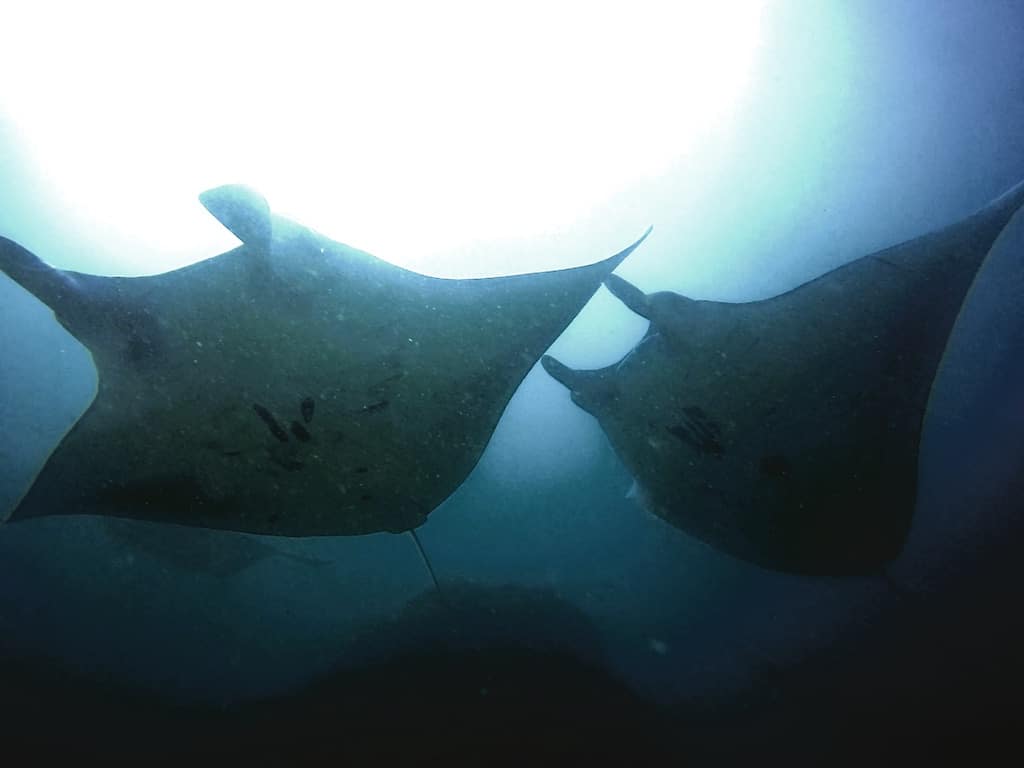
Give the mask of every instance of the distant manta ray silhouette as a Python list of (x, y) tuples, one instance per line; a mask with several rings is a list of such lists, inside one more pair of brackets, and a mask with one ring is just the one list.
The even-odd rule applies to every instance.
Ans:
[(646, 335), (620, 363), (598, 370), (573, 370), (548, 355), (541, 360), (545, 369), (571, 391), (572, 401), (597, 418), (619, 457), (636, 478), (635, 494), (655, 515), (723, 552), (770, 569), (813, 575), (879, 574), (903, 549), (915, 507), (919, 440), (931, 387), (955, 320), (976, 273), (995, 240), (1024, 201), (1024, 181), (957, 224), (851, 262), (774, 298), (742, 304), (693, 300), (671, 292), (647, 294), (614, 274), (605, 284), (630, 310), (651, 321)]
[(308, 568), (319, 568), (332, 565), (334, 560), (293, 553), (270, 542), (282, 540), (278, 538), (268, 540), (248, 534), (107, 516), (92, 518), (100, 522), (100, 529), (111, 542), (133, 554), (141, 553), (161, 563), (180, 570), (220, 578), (232, 577), (263, 561), (274, 559), (289, 561)]
[(53, 452), (10, 516), (10, 522), (57, 514), (91, 514), (283, 536), (341, 535), (412, 531), (462, 483), (478, 461), (510, 398), (532, 366), (581, 309), (608, 275), (644, 238), (614, 256), (587, 266), (542, 273), (478, 279), (439, 279), (403, 270), (272, 213), (264, 199), (250, 188), (230, 184), (204, 192), (199, 199), (243, 244), (238, 248), (173, 272), (143, 277), (108, 277), (56, 270), (11, 240), (0, 238), (0, 269), (52, 309), (57, 320), (90, 351), (99, 375), (95, 399)]

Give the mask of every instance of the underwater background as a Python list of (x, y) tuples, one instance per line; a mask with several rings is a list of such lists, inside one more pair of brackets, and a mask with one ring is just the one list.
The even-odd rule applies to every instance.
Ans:
[[(908, 544), (883, 578), (809, 578), (766, 571), (717, 552), (650, 514), (628, 496), (633, 481), (597, 425), (538, 364), (519, 387), (474, 471), (417, 532), (443, 591), (439, 596), (411, 537), (391, 534), (293, 539), (160, 528), (86, 516), (47, 517), (0, 527), (0, 729), (4, 746), (173, 758), (193, 751), (490, 763), (558, 755), (721, 764), (774, 756), (836, 762), (922, 763), (961, 744), (976, 753), (1008, 744), (1021, 724), (1024, 441), (1024, 218), (1018, 213), (995, 243), (964, 304), (935, 384), (922, 438), (917, 507)], [(616, 272), (649, 292), (669, 289), (695, 298), (742, 302), (773, 296), (861, 255), (958, 221), (1024, 178), (1024, 3), (1007, 0), (801, 2), (734, 3), (723, 19), (675, 18), (667, 3), (599, 10), (585, 4), (488, 12), (453, 3), (421, 17), (404, 6), (382, 21), (330, 16), (318, 5), (224, 5), (204, 26), (202, 8), (184, 10), (189, 22), (161, 33), (164, 16), (113, 3), (87, 18), (13, 18), (23, 42), (0, 55), (0, 232), (59, 268), (104, 274), (152, 274), (216, 255), (234, 242), (195, 201), (200, 191), (222, 183), (250, 183), (296, 220), (395, 263), (441, 276), (508, 274), (589, 263), (617, 252), (652, 223), (655, 232)], [(0, 510), (9, 511), (89, 400), (96, 374), (87, 353), (36, 299), (0, 274)], [(601, 289), (549, 351), (576, 369), (610, 365), (627, 353), (647, 326)], [(735, 31), (724, 60), (682, 60), (643, 52), (673, 50)], [(84, 22), (115, 31), (110, 69), (87, 69), (102, 47), (69, 41)], [(186, 62), (216, 87), (209, 101), (189, 98)], [(263, 79), (286, 64), (277, 36), (310, 57), (283, 77)], [(302, 87), (303, 66), (342, 83), (332, 95)], [(151, 79), (135, 60), (152, 42), (169, 68)], [(272, 112), (275, 128), (249, 144), (246, 124)], [(389, 63), (390, 80), (348, 91)], [(175, 113), (171, 133), (157, 132), (164, 120), (154, 104)], [(531, 76), (556, 83), (533, 101)], [(710, 84), (730, 99), (698, 103)], [(713, 77), (738, 58), (744, 66), (720, 82)], [(408, 113), (387, 106), (419, 93)], [(329, 138), (308, 156), (296, 145)], [(548, 153), (516, 147), (530, 138)]]

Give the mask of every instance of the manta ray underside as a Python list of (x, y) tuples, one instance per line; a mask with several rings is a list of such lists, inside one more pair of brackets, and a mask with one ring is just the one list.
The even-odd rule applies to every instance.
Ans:
[(271, 213), (264, 199), (248, 188), (230, 185), (203, 192), (199, 199), (243, 244), (234, 250), (169, 273), (140, 277), (108, 277), (55, 270), (16, 243), (0, 237), (0, 269), (50, 307), (61, 324), (90, 350), (98, 372), (98, 392), (89, 408), (60, 443), (10, 517), (10, 521), (55, 514), (92, 514), (273, 535), (348, 535), (412, 529), (461, 484), (477, 462), (511, 396), (534, 363), (588, 301), (603, 280), (642, 239), (614, 257), (587, 266), (544, 273), (480, 279), (438, 279), (400, 269)]
[(574, 402), (597, 418), (616, 452), (635, 477), (641, 502), (661, 518), (721, 551), (766, 568), (812, 575), (878, 574), (902, 549), (915, 507), (919, 440), (931, 386), (959, 309), (983, 259), (1024, 198), (1023, 182), (960, 223), (849, 263), (772, 299), (747, 303), (699, 302), (671, 292), (647, 294), (614, 274), (605, 281), (609, 290), (633, 311), (651, 321), (646, 335), (619, 364), (599, 370), (572, 370), (548, 355), (541, 360), (546, 370), (570, 390)]

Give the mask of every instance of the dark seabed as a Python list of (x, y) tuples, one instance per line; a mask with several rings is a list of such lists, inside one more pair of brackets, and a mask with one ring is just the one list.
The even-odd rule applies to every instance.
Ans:
[(1019, 650), (1024, 634), (1017, 598), (1021, 567), (1004, 565), (979, 568), (970, 581), (934, 600), (912, 597), (891, 601), (873, 622), (792, 664), (759, 663), (750, 667), (745, 684), (725, 695), (686, 697), (667, 705), (638, 694), (604, 665), (597, 631), (583, 613), (543, 590), (445, 584), (444, 596), (423, 592), (397, 618), (363, 629), (345, 651), (351, 661), (288, 693), (226, 705), (173, 704), (158, 692), (77, 670), (61, 660), (9, 652), (3, 654), (5, 749), (21, 750), (41, 758), (97, 755), (153, 762), (215, 758), (294, 760), (342, 757), (375, 763), (513, 764), (561, 759), (638, 764), (739, 765), (766, 758), (830, 765), (927, 765), (960, 753), (966, 761), (991, 759), (1000, 751), (1019, 752), (1019, 709), (1016, 701), (1024, 676)]

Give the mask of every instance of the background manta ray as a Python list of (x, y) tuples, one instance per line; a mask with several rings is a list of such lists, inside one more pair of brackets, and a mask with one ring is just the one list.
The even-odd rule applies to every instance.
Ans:
[(239, 248), (179, 270), (149, 277), (106, 277), (54, 270), (14, 242), (0, 238), (0, 269), (52, 308), (58, 321), (90, 350), (100, 377), (95, 401), (59, 445), (9, 519), (72, 513), (110, 515), (256, 533), (299, 536), (411, 531), (463, 481), (478, 460), (505, 407), (524, 376), (610, 273), (644, 238), (610, 259), (575, 269), (488, 279), (446, 280), (408, 272), (270, 213), (266, 200), (247, 188), (226, 185), (203, 193), (201, 202), (244, 243)]
[(271, 543), (282, 539), (265, 540), (248, 534), (107, 516), (96, 518), (81, 518), (96, 520), (103, 535), (120, 550), (153, 558), (156, 562), (184, 572), (197, 573), (217, 578), (228, 578), (268, 559), (277, 558), (308, 568), (320, 568), (332, 565), (332, 560), (296, 554)]
[(631, 310), (651, 321), (646, 335), (619, 364), (595, 371), (574, 371), (548, 355), (542, 359), (546, 371), (572, 391), (573, 401), (598, 419), (617, 452), (636, 478), (639, 497), (653, 513), (717, 548), (764, 567), (800, 573), (836, 575), (877, 572), (901, 552), (915, 505), (918, 446), (930, 389), (957, 314), (977, 270), (1001, 231), (1024, 202), (1024, 181), (975, 214), (955, 225), (854, 261), (772, 299), (740, 304), (693, 300), (668, 291), (649, 295), (613, 274), (606, 286)]

